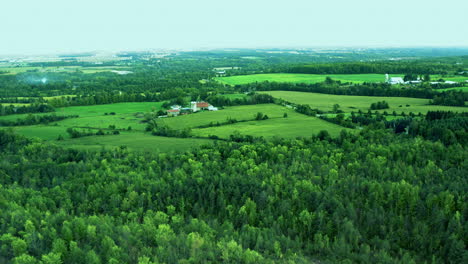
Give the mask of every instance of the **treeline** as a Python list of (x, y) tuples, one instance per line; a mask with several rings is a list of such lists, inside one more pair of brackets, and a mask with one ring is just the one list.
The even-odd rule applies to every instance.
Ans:
[(453, 64), (445, 64), (412, 60), (411, 61), (397, 62), (358, 62), (336, 63), (330, 63), (320, 64), (322, 63), (293, 66), (286, 70), (286, 72), (291, 73), (320, 74), (366, 74), (370, 73), (387, 74), (385, 73), (398, 74), (404, 73), (411, 74), (446, 74), (450, 72), (455, 71), (459, 68), (459, 65)]
[(8, 120), (0, 119), (0, 126), (25, 126), (39, 124), (48, 124), (52, 122), (60, 121), (69, 118), (76, 118), (80, 116), (76, 115), (60, 115), (58, 116), (54, 114), (50, 115), (35, 115), (29, 114), (29, 115), (22, 119), (19, 118), (15, 120)]
[(466, 92), (461, 91), (457, 91), (451, 90), (453, 91), (444, 91), (440, 93), (434, 95), (433, 99), (431, 100), (431, 104), (437, 105), (456, 106), (465, 106), (465, 101), (468, 101), (468, 93)]
[(239, 98), (231, 99), (222, 95), (210, 95), (205, 98), (205, 100), (209, 102), (213, 105), (221, 107), (228, 106), (246, 105), (261, 104), (274, 103), (274, 98), (271, 96), (266, 94), (262, 94), (250, 93), (249, 95), (242, 98)]
[[(85, 129), (78, 129), (69, 127), (66, 131), (70, 136), (72, 138), (77, 138), (89, 136), (93, 136), (98, 135), (96, 136), (111, 135), (118, 135), (120, 134), (119, 130), (113, 130), (112, 132), (108, 131), (105, 132), (103, 129), (99, 129), (95, 132), (91, 129), (83, 130)], [(59, 135), (58, 140), (63, 140), (63, 137)]]
[(412, 88), (392, 88), (391, 84), (381, 83), (371, 83), (347, 85), (331, 84), (324, 83), (306, 84), (301, 83), (297, 84), (289, 83), (265, 82), (256, 83), (241, 85), (237, 85), (236, 88), (243, 92), (248, 91), (289, 91), (312, 92), (328, 94), (345, 95), (368, 96), (406, 97), (423, 98), (432, 99), (438, 92), (433, 91), (429, 88), (420, 88), (416, 87)]
[(466, 263), (466, 208), (464, 200), (467, 189), (465, 147), (455, 144), (448, 147), (436, 142), (396, 136), (381, 130), (364, 130), (358, 134), (341, 133), (335, 140), (325, 133), (305, 139), (244, 142), (221, 142), (176, 155), (129, 152), (124, 148), (94, 152), (66, 149), (49, 145), (35, 144), (4, 131), (0, 131), (0, 186), (1, 209), (0, 220), (0, 263), (68, 263), (72, 264), (117, 263), (270, 263), (274, 262), (301, 263), (317, 262), (334, 263)]
[(47, 104), (35, 103), (34, 104), (28, 105), (17, 106), (13, 105), (0, 105), (0, 116), (15, 114), (36, 113), (42, 113), (53, 112), (55, 111), (54, 107), (51, 106)]

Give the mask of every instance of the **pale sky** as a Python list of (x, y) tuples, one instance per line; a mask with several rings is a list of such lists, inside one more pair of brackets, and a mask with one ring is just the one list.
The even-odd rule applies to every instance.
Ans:
[(175, 0), (167, 1), (147, 0), (1, 0), (0, 9), (0, 54), (27, 54), (105, 50), (139, 50), (165, 48), (226, 48), (345, 46), (375, 47), (380, 46), (468, 46), (468, 0), (384, 0), (289, 0), (285, 1), (271, 0)]

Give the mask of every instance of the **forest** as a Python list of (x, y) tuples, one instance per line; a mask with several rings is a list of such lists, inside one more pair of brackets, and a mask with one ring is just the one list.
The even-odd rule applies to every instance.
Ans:
[[(28, 71), (12, 71), (24, 66), (0, 68), (0, 263), (10, 264), (199, 263), (454, 263), (468, 263), (468, 128), (467, 91), (441, 89), (465, 87), (466, 83), (430, 85), (429, 79), (414, 85), (392, 85), (382, 82), (345, 83), (329, 77), (318, 83), (262, 82), (228, 86), (216, 80), (221, 68), (226, 68), (225, 76), (280, 72), (322, 74), (394, 73), (418, 76), (437, 74), (462, 79), (468, 58), (448, 50), (445, 57), (433, 56), (423, 49), (380, 50), (348, 52), (303, 50), (293, 53), (288, 50), (246, 50), (174, 52), (162, 58), (152, 58), (149, 52), (128, 52), (115, 55), (129, 60), (105, 61), (96, 72), (85, 71), (99, 66), (77, 60), (90, 54), (77, 54), (58, 61), (28, 63)], [(205, 101), (220, 109), (169, 117), (166, 110), (189, 106), (191, 101)], [(341, 103), (309, 101), (304, 94), (340, 96)], [(181, 140), (182, 150), (151, 151), (169, 140)], [(92, 140), (118, 143), (90, 148)], [(291, 94), (298, 102), (280, 98), (278, 91)], [(113, 68), (132, 72), (122, 75), (108, 71)], [(137, 141), (150, 149), (133, 149)], [(345, 99), (351, 96), (356, 99), (349, 105)], [(274, 131), (264, 137), (258, 131)], [(389, 60), (397, 55), (402, 56), (401, 60)]]

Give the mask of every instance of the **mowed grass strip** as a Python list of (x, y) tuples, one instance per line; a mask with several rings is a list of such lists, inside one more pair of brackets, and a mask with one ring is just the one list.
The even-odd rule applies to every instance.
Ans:
[(398, 113), (404, 112), (407, 113), (411, 112), (416, 113), (426, 113), (429, 111), (441, 110), (445, 111), (468, 112), (468, 107), (457, 107), (433, 105), (429, 105), (429, 99), (425, 99), (402, 97), (382, 97), (360, 96), (335, 95), (303, 92), (281, 91), (267, 91), (262, 93), (269, 94), (274, 97), (283, 99), (290, 102), (298, 104), (307, 104), (314, 108), (326, 111), (332, 110), (334, 105), (336, 104), (340, 105), (340, 109), (346, 112), (356, 111), (360, 110), (365, 111), (369, 110), (371, 104), (381, 101), (387, 101), (390, 107), (389, 109), (378, 110), (381, 111), (386, 111), (390, 113), (394, 111)]
[(288, 112), (288, 117), (284, 118), (284, 117), (258, 121), (253, 121), (238, 123), (216, 127), (203, 128), (199, 129), (193, 129), (192, 132), (195, 136), (206, 137), (213, 135), (215, 135), (221, 138), (227, 138), (236, 131), (243, 135), (261, 136), (267, 138), (280, 137), (285, 138), (308, 137), (315, 135), (322, 130), (327, 130), (333, 137), (339, 134), (342, 129), (350, 130), (335, 124), (327, 122), (318, 118), (303, 115), (293, 112)]
[(68, 139), (61, 141), (56, 141), (56, 144), (69, 148), (80, 149), (94, 149), (111, 148), (125, 146), (130, 150), (156, 152), (181, 152), (200, 145), (212, 144), (215, 141), (208, 139), (186, 138), (159, 137), (148, 134), (138, 133), (129, 133), (131, 132), (118, 135), (91, 136), (73, 139)]
[[(316, 74), (305, 74), (283, 73), (273, 73), (271, 74), (262, 74), (244, 75), (224, 77), (216, 77), (215, 80), (225, 84), (232, 85), (236, 85), (267, 81), (272, 82), (304, 83), (311, 84), (325, 81), (326, 77), (330, 77), (334, 80), (338, 80), (344, 82), (362, 83), (363, 82), (385, 82), (385, 74)], [(403, 75), (399, 74), (391, 75), (391, 77), (403, 77)]]
[(257, 105), (250, 105), (227, 107), (218, 111), (207, 111), (174, 117), (162, 118), (158, 119), (157, 123), (161, 125), (166, 125), (174, 129), (193, 128), (206, 125), (217, 122), (222, 123), (226, 122), (230, 118), (238, 121), (249, 120), (253, 120), (258, 112), (268, 115), (271, 118), (282, 117), (285, 112), (291, 111), (289, 108), (273, 104), (259, 104)]

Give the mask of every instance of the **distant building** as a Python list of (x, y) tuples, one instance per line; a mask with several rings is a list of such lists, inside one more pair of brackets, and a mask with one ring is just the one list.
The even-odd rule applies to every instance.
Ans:
[(388, 83), (392, 85), (397, 84), (401, 84), (405, 83), (403, 79), (404, 78), (398, 77), (389, 77), (389, 75), (387, 74), (385, 75), (386, 79), (386, 83)]
[(197, 112), (201, 110), (210, 110), (208, 109), (210, 105), (210, 104), (206, 102), (201, 101), (201, 102), (192, 101), (191, 104), (192, 113), (193, 112)]
[(169, 117), (178, 116), (180, 114), (180, 110), (178, 109), (169, 109), (171, 110), (167, 110), (167, 116)]
[(406, 81), (405, 84), (419, 84), (423, 82), (420, 80), (414, 80), (412, 81)]
[(448, 84), (457, 84), (457, 82), (451, 81), (446, 81), (443, 83)]

